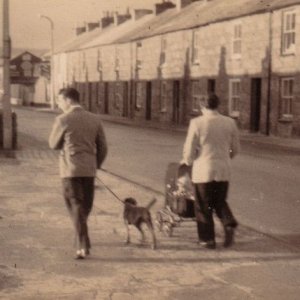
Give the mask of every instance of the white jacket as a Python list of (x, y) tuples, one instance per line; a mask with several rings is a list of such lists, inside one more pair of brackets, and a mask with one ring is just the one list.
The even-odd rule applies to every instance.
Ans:
[(230, 171), (231, 159), (238, 153), (240, 148), (238, 130), (234, 120), (220, 114), (215, 110), (203, 109), (203, 116), (201, 116), (191, 120), (189, 127), (187, 137), (184, 146), (182, 163), (189, 165), (193, 165), (192, 172), (192, 181), (195, 183), (204, 183), (214, 181), (229, 181), (230, 177)]

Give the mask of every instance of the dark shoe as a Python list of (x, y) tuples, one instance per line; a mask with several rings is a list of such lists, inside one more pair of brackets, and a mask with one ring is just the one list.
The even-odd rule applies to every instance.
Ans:
[(216, 249), (216, 245), (215, 241), (199, 241), (198, 243), (201, 248), (214, 249)]
[(227, 248), (231, 246), (234, 242), (234, 228), (230, 226), (226, 227), (225, 228), (225, 234), (224, 247)]

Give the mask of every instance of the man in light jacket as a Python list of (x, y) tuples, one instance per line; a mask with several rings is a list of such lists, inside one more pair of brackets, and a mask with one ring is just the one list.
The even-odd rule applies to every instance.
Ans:
[(59, 107), (64, 113), (56, 117), (49, 139), (49, 144), (50, 148), (61, 151), (59, 159), (60, 175), (62, 179), (65, 201), (75, 227), (77, 243), (77, 250), (75, 258), (82, 259), (86, 257), (90, 252), (91, 245), (88, 233), (87, 219), (92, 208), (94, 195), (94, 179), (96, 175), (96, 170), (100, 168), (107, 154), (107, 146), (105, 137), (100, 118), (98, 115), (86, 111), (79, 105), (79, 93), (76, 89), (70, 88), (60, 89), (57, 103)]
[(234, 236), (234, 230), (238, 224), (233, 215), (226, 200), (229, 185), (231, 160), (239, 151), (239, 141), (238, 130), (234, 120), (228, 117), (222, 115), (217, 111), (219, 104), (219, 99), (216, 95), (212, 94), (206, 99), (206, 102), (201, 108), (203, 115), (191, 120), (189, 127), (187, 137), (184, 146), (182, 163), (192, 166), (192, 180), (195, 186), (195, 194), (196, 198), (195, 205), (199, 242), (201, 246), (211, 249), (216, 249), (213, 215), (214, 210), (224, 226), (225, 237), (224, 242), (224, 247), (228, 247), (232, 245)]

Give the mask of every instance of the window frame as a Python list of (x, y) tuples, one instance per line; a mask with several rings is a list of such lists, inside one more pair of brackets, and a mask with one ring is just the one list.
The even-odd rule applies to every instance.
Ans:
[[(282, 12), (282, 27), (281, 48), (282, 55), (294, 55), (296, 52), (296, 34), (297, 18), (297, 14), (295, 9), (289, 9), (291, 10), (286, 10)], [(287, 48), (285, 44), (286, 40), (286, 36), (293, 34), (294, 34), (294, 40), (293, 47), (291, 47)], [(294, 24), (293, 25), (295, 26), (291, 29), (287, 29), (286, 27), (287, 21), (288, 16), (294, 16), (294, 23), (292, 20), (290, 25)]]
[(200, 45), (200, 32), (199, 32), (195, 30), (193, 32), (193, 37), (192, 58), (192, 62), (194, 65), (198, 65), (200, 61), (199, 53)]
[[(229, 80), (229, 99), (228, 103), (229, 107), (229, 115), (233, 117), (238, 117), (240, 116), (240, 112), (239, 107), (234, 107), (232, 106), (236, 103), (239, 103), (241, 99), (242, 89), (242, 83), (241, 78), (233, 78)], [(239, 95), (233, 95), (233, 84), (235, 83), (239, 83)], [(237, 98), (239, 99), (238, 102), (234, 101), (233, 98)]]
[(141, 54), (142, 43), (143, 42), (140, 41), (136, 42), (136, 69), (141, 69), (142, 67), (142, 61), (140, 55), (141, 55), (140, 52)]
[(119, 72), (120, 70), (120, 63), (119, 52), (119, 48), (117, 45), (115, 48), (115, 68), (114, 68), (116, 72)]
[[(232, 50), (232, 57), (235, 59), (240, 59), (242, 56), (242, 44), (243, 32), (242, 23), (240, 20), (239, 22), (235, 22), (233, 23), (232, 34), (232, 46), (231, 44)], [(240, 52), (235, 52), (235, 47), (236, 43), (239, 43)], [(237, 37), (236, 35), (236, 28), (239, 27), (239, 33)]]
[[(295, 96), (294, 92), (295, 86), (295, 78), (291, 76), (287, 76), (289, 77), (281, 77), (280, 80), (280, 109), (279, 118), (282, 119), (291, 119), (293, 116), (293, 101)], [(292, 89), (292, 94), (290, 95), (284, 95), (284, 82), (286, 82), (289, 81), (293, 82)], [(283, 111), (283, 108), (287, 106), (283, 103), (288, 100), (290, 102), (289, 107), (289, 111), (287, 112)]]
[(163, 35), (162, 34), (161, 39), (161, 67), (165, 66), (167, 61), (167, 54), (166, 56), (167, 52), (168, 44), (167, 37)]

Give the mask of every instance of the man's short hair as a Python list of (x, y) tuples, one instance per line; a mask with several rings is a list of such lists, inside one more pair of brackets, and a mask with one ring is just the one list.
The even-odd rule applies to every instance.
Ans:
[(63, 97), (68, 98), (75, 102), (79, 103), (80, 99), (80, 93), (74, 88), (62, 88), (61, 90), (60, 88), (59, 95), (65, 96)]
[(210, 109), (217, 109), (219, 105), (220, 101), (218, 96), (215, 94), (209, 94), (207, 98), (206, 105), (207, 108)]

